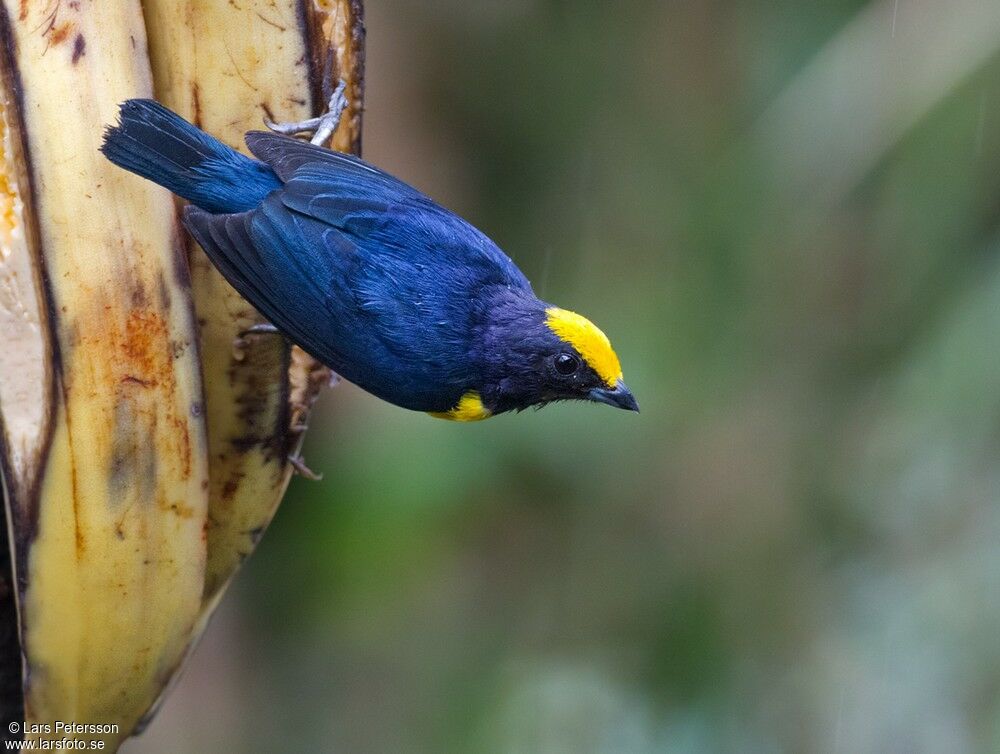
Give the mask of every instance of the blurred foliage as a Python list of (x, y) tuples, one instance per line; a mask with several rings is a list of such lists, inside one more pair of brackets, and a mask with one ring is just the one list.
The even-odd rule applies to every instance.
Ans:
[(309, 435), (306, 458), (326, 475), (321, 484), (298, 480), (167, 708), (132, 752), (985, 752), (1000, 749), (1000, 359), (994, 345), (1000, 328), (1000, 15), (991, 0), (616, 2), (549, 0), (369, 0), (367, 158), (431, 192), (491, 234), (525, 270), (543, 297), (590, 315), (611, 335), (643, 411), (638, 417), (597, 406), (566, 405), (463, 427), (400, 411), (344, 385), (327, 397)]

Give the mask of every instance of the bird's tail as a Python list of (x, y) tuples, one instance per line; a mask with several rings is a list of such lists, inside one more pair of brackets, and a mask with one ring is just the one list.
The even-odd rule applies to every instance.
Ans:
[(128, 99), (120, 105), (120, 124), (107, 128), (101, 150), (106, 157), (117, 165), (161, 185), (205, 210), (214, 213), (232, 213), (246, 211), (258, 205), (269, 192), (280, 186), (280, 182), (272, 170), (263, 163), (245, 156), (204, 132), (167, 108), (150, 99)]

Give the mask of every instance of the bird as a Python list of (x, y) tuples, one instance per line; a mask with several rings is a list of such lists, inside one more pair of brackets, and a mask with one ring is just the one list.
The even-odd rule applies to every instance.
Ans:
[(540, 300), (517, 265), (480, 230), (409, 185), (361, 159), (289, 135), (311, 129), (329, 136), (346, 104), (342, 96), (324, 117), (298, 124), (267, 124), (273, 131), (248, 131), (244, 139), (253, 158), (238, 152), (152, 99), (129, 99), (120, 104), (118, 123), (107, 127), (100, 151), (114, 164), (162, 186), (187, 201), (181, 221), (228, 282), (284, 336), (346, 380), (390, 404), (455, 421), (473, 421), (564, 400), (592, 401), (638, 413), (638, 403), (623, 379), (621, 364), (606, 334), (584, 316)]

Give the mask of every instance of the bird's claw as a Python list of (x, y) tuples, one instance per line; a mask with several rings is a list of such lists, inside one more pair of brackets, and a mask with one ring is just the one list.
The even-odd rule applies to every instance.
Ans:
[(329, 100), (327, 112), (318, 117), (296, 122), (275, 123), (265, 116), (264, 123), (271, 131), (285, 135), (294, 136), (300, 133), (312, 133), (311, 144), (322, 146), (327, 142), (336, 130), (339, 124), (341, 116), (348, 105), (346, 94), (347, 83), (341, 79)]
[(319, 481), (323, 478), (323, 474), (318, 474), (312, 471), (305, 463), (303, 458), (299, 455), (288, 455), (288, 461), (295, 471), (297, 473), (307, 479), (314, 481)]
[(277, 328), (272, 324), (267, 322), (261, 322), (251, 326), (240, 333), (238, 337), (243, 340), (247, 335), (268, 334), (278, 334), (279, 332)]
[(249, 345), (247, 336), (267, 334), (280, 334), (275, 326), (269, 323), (263, 322), (254, 325), (242, 331), (233, 339), (232, 348), (232, 352), (233, 358), (237, 361), (243, 361), (246, 355), (246, 351)]

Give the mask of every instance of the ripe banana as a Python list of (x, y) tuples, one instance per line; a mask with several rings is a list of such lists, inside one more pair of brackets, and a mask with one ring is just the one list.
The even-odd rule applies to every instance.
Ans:
[[(156, 93), (161, 102), (231, 146), (245, 151), (244, 132), (262, 128), (263, 120), (299, 120), (322, 113), (339, 79), (347, 81), (349, 106), (333, 139), (333, 148), (358, 152), (360, 137), (363, 29), (360, 0), (240, 0), (144, 0), (143, 6), (150, 39), (150, 53)], [(210, 454), (208, 557), (205, 584), (205, 619), (210, 614), (229, 579), (253, 548), (271, 519), (289, 481), (292, 467), (287, 458), (297, 455), (310, 408), (321, 386), (330, 379), (326, 369), (276, 335), (241, 335), (261, 320), (259, 314), (231, 288), (192, 240), (189, 252), (194, 300), (201, 330)]]
[(208, 494), (207, 443), (194, 314), (173, 203), (168, 193), (109, 164), (98, 152), (103, 125), (111, 122), (122, 99), (153, 94), (142, 14), (138, 1), (100, 2), (3, 0), (0, 10), (0, 70), (2, 74), (2, 156), (0, 182), (0, 316), (6, 345), (0, 351), (0, 404), (3, 476), (14, 556), (24, 672), (24, 723), (29, 738), (48, 738), (43, 726), (59, 720), (108, 727), (79, 734), (84, 740), (102, 739), (113, 749), (153, 702), (182, 658), (200, 614), (205, 570), (205, 530)]
[[(363, 30), (360, 0), (159, 0), (83, 3), (76, 0), (0, 0), (0, 322), (6, 345), (0, 352), (0, 459), (13, 564), (23, 676), (23, 718), (28, 737), (43, 738), (55, 720), (108, 726), (76, 737), (104, 741), (111, 750), (132, 731), (164, 691), (232, 576), (270, 521), (287, 484), (310, 407), (329, 375), (321, 365), (275, 336), (240, 336), (260, 319), (192, 246), (185, 252), (171, 198), (159, 188), (113, 167), (97, 152), (103, 126), (113, 121), (120, 100), (152, 94), (235, 147), (264, 118), (295, 120), (321, 112), (339, 79), (348, 81), (349, 108), (332, 140), (334, 148), (357, 152), (360, 138)], [(14, 721), (22, 712), (16, 705), (0, 711)], [(17, 653), (4, 652), (0, 668), (17, 661)], [(10, 607), (0, 589), (0, 620)], [(0, 587), (11, 577), (0, 568)]]

